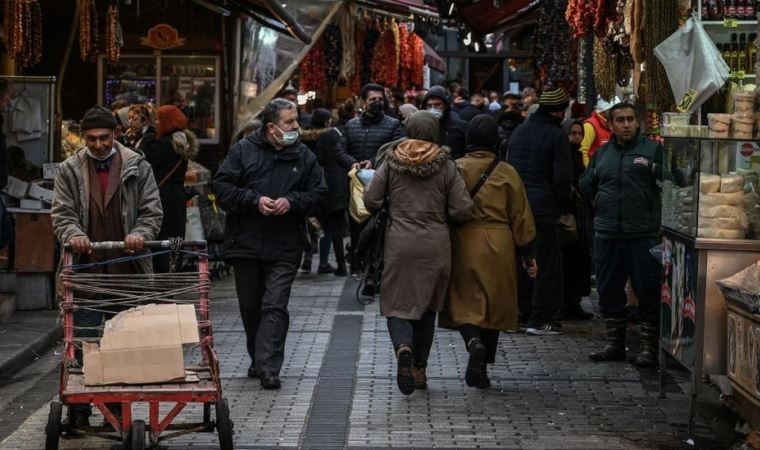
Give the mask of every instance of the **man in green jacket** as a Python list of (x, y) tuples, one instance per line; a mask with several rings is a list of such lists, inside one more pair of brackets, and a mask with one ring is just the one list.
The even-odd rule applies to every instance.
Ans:
[(580, 181), (580, 189), (594, 203), (594, 255), (597, 291), (599, 295), (600, 309), (605, 321), (607, 333), (607, 346), (601, 351), (590, 354), (592, 361), (613, 361), (626, 359), (625, 340), (627, 327), (625, 286), (629, 276), (633, 288), (639, 299), (639, 310), (642, 320), (640, 326), (640, 351), (633, 364), (643, 367), (655, 365), (658, 341), (660, 268), (657, 261), (648, 251), (658, 244), (661, 201), (661, 183), (664, 171), (664, 152), (661, 145), (640, 135), (635, 109), (630, 103), (620, 103), (609, 110), (609, 120), (613, 134), (609, 142), (598, 149)]

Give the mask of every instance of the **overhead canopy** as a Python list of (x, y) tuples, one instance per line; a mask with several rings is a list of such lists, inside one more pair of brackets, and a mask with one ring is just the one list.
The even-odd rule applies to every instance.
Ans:
[(427, 16), (438, 16), (437, 11), (435, 6), (425, 4), (424, 0), (358, 0), (357, 3), (361, 6), (365, 6), (387, 12), (407, 15), (410, 14), (415, 14)]
[(457, 20), (464, 22), (472, 29), (474, 33), (481, 36), (500, 31), (507, 26), (514, 20), (519, 18), (534, 9), (542, 0), (501, 0), (501, 7), (494, 6), (496, 2), (489, 0), (454, 0), (456, 7), (454, 14)]
[(424, 46), (425, 61), (428, 65), (430, 67), (442, 73), (446, 73), (446, 65), (443, 59), (428, 43), (423, 40)]

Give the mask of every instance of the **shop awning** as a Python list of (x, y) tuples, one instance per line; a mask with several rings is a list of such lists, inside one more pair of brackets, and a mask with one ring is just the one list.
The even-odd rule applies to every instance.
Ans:
[(446, 65), (443, 59), (428, 43), (423, 40), (424, 46), (425, 61), (429, 67), (434, 69), (445, 74), (447, 70), (446, 69)]
[(511, 22), (519, 18), (532, 10), (541, 3), (541, 0), (502, 0), (500, 7), (493, 6), (495, 2), (482, 0), (455, 0), (456, 9), (453, 16), (465, 23), (472, 29), (474, 33), (481, 36), (500, 31)]
[(387, 12), (407, 15), (408, 14), (413, 14), (438, 17), (437, 9), (434, 6), (428, 5), (422, 0), (358, 0), (357, 5), (364, 6)]
[(191, 0), (200, 5), (223, 14), (227, 13), (231, 10), (249, 15), (263, 25), (273, 29), (278, 32), (287, 34), (307, 45), (311, 43), (312, 37), (303, 29), (301, 25), (295, 17), (287, 11), (286, 4), (281, 1), (274, 0)]

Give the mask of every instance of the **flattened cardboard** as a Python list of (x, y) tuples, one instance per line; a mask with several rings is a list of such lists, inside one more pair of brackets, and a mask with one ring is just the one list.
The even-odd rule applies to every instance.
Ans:
[(86, 385), (133, 384), (143, 384), (169, 382), (185, 379), (185, 372), (182, 345), (174, 345), (139, 349), (105, 350), (91, 350), (84, 357), (83, 371)]

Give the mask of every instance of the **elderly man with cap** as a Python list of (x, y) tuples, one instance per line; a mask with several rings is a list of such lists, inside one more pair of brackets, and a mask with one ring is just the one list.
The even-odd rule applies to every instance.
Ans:
[(531, 304), (527, 328), (528, 335), (555, 335), (561, 333), (559, 324), (554, 323), (553, 318), (560, 308), (562, 296), (562, 266), (559, 236), (559, 219), (568, 209), (571, 190), (572, 168), (569, 143), (561, 127), (561, 123), (570, 98), (562, 88), (543, 92), (539, 99), (539, 107), (526, 121), (515, 129), (509, 141), (508, 160), (522, 178), (530, 205), (535, 218), (538, 240), (536, 251), (536, 260), (540, 269), (534, 282), (523, 274), (520, 289), (522, 315), (528, 316), (527, 304)]
[(445, 89), (441, 86), (432, 86), (426, 94), (423, 100), (422, 107), (429, 112), (439, 121), (439, 144), (450, 148), (452, 160), (463, 156), (466, 152), (465, 133), (466, 123), (458, 117), (456, 113), (451, 110), (449, 97)]
[[(61, 244), (68, 244), (76, 254), (77, 264), (105, 263), (86, 270), (92, 273), (120, 274), (152, 273), (151, 258), (141, 258), (116, 264), (105, 262), (128, 256), (137, 256), (147, 251), (144, 247), (145, 241), (153, 239), (159, 231), (163, 215), (158, 189), (149, 163), (140, 155), (114, 140), (114, 133), (117, 123), (111, 112), (107, 108), (95, 107), (86, 112), (81, 124), (85, 146), (61, 163), (56, 177), (51, 212), (54, 233)], [(98, 336), (98, 331), (91, 328), (100, 326), (105, 314), (101, 310), (79, 309), (74, 312), (75, 335), (79, 337)], [(91, 409), (84, 404), (70, 407), (70, 420), (73, 427), (87, 426)], [(91, 243), (99, 241), (124, 241), (124, 250), (92, 252)], [(96, 300), (104, 299), (85, 292), (76, 292), (75, 297)], [(119, 308), (111, 307), (111, 315), (116, 313)], [(78, 357), (81, 362), (81, 352)]]
[(607, 112), (616, 104), (621, 102), (616, 96), (609, 102), (599, 97), (595, 110), (590, 117), (585, 120), (583, 125), (584, 131), (584, 138), (581, 144), (581, 150), (584, 166), (587, 166), (597, 149), (608, 142), (611, 136), (611, 131), (608, 122)]

